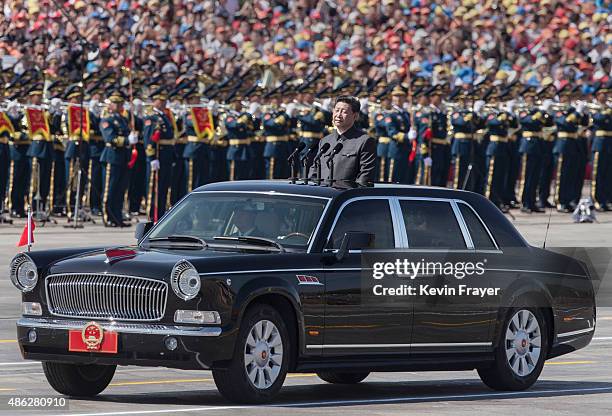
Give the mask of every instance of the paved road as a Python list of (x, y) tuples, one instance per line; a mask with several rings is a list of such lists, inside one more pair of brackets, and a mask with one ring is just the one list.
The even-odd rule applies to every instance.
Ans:
[[(245, 411), (252, 415), (329, 414), (403, 415), (407, 414), (460, 415), (518, 414), (543, 415), (609, 414), (612, 402), (612, 308), (598, 308), (598, 324), (593, 343), (583, 350), (548, 362), (538, 383), (527, 392), (507, 393), (492, 392), (483, 385), (475, 372), (373, 373), (360, 385), (348, 387), (328, 385), (322, 382), (314, 375), (290, 375), (278, 400), (274, 405), (251, 407), (230, 405), (216, 391), (210, 372), (131, 367), (119, 368), (110, 387), (95, 400), (71, 400), (69, 412), (0, 410), (0, 415), (42, 414), (178, 414), (230, 415)], [(7, 278), (0, 280), (0, 402), (12, 396), (56, 395), (46, 382), (39, 363), (25, 362), (21, 359), (15, 339), (15, 323), (21, 298)], [(547, 241), (547, 247), (612, 247), (612, 214), (601, 214), (597, 224), (573, 224), (567, 215), (552, 214)], [(131, 243), (133, 230), (114, 230), (88, 224), (83, 230), (66, 229), (61, 225), (38, 227), (36, 231), (36, 249), (66, 246), (79, 246), (103, 244), (116, 245)], [(517, 215), (515, 223), (524, 236), (534, 245), (542, 245), (548, 221), (548, 215)], [(13, 226), (0, 226), (0, 270), (7, 270), (8, 263), (17, 250), (14, 246), (21, 231), (21, 223)]]

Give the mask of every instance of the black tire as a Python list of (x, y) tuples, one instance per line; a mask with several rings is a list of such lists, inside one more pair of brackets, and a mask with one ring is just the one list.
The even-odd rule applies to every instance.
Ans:
[[(234, 351), (234, 358), (227, 368), (212, 369), (213, 378), (220, 393), (228, 400), (233, 402), (253, 404), (269, 402), (278, 394), (284, 382), (289, 366), (289, 357), (291, 356), (293, 347), (290, 343), (290, 338), (286, 323), (276, 309), (269, 305), (263, 304), (255, 304), (247, 310), (241, 324)], [(245, 354), (247, 346), (247, 339), (255, 325), (262, 321), (269, 321), (276, 326), (281, 342), (282, 359), (276, 379), (268, 386), (264, 388), (257, 388), (249, 377), (245, 365)], [(272, 357), (272, 349), (268, 355)]]
[(89, 397), (97, 395), (107, 387), (113, 378), (116, 369), (116, 365), (82, 365), (48, 362), (43, 362), (42, 364), (45, 376), (50, 385), (58, 392), (64, 395), (79, 397)]
[[(543, 368), (547, 356), (549, 344), (548, 328), (549, 324), (542, 310), (537, 308), (527, 307), (515, 307), (508, 310), (499, 334), (495, 350), (495, 361), (490, 367), (477, 369), (478, 373), (482, 381), (489, 387), (495, 390), (508, 391), (519, 391), (524, 390), (532, 386), (537, 380)], [(519, 311), (529, 311), (536, 319), (539, 326), (540, 342), (540, 352), (538, 358), (530, 372), (524, 375), (519, 375), (516, 371), (512, 369), (510, 362), (513, 358), (507, 358), (506, 349), (506, 332), (512, 319)], [(533, 349), (532, 345), (528, 345), (527, 349)]]
[(369, 372), (318, 372), (317, 376), (324, 381), (334, 384), (356, 384), (362, 381), (369, 376)]

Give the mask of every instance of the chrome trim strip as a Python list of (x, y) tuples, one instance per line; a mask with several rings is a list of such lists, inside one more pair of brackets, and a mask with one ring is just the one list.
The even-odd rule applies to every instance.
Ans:
[(471, 342), (467, 343), (425, 343), (403, 344), (338, 344), (316, 345), (307, 345), (306, 347), (310, 349), (341, 348), (400, 348), (417, 347), (415, 348), (424, 347), (480, 347), (491, 346), (493, 342)]
[(587, 328), (579, 330), (556, 334), (558, 338), (563, 338), (578, 335), (587, 333), (591, 332), (595, 330), (595, 327), (589, 327), (591, 328)]
[(561, 272), (541, 271), (537, 270), (515, 269), (503, 269), (491, 268), (487, 268), (484, 270), (489, 271), (509, 272), (528, 273), (537, 273), (557, 275), (563, 276), (582, 277), (588, 277), (585, 275), (580, 275), (568, 273)]
[(389, 200), (390, 204), (396, 242), (396, 248), (408, 248), (409, 245), (403, 216), (402, 213), (398, 198), (394, 197)]
[(475, 247), (468, 228), (466, 223), (459, 209), (455, 200), (451, 200), (450, 203), (453, 211), (455, 215), (455, 218), (460, 228), (463, 235), (464, 241), (468, 249), (473, 250)]
[[(122, 333), (153, 335), (182, 336), (196, 336), (215, 337), (221, 335), (222, 330), (218, 327), (205, 327), (175, 326), (155, 324), (128, 324), (113, 322), (99, 322), (104, 330)], [(61, 330), (83, 329), (90, 320), (73, 320), (51, 319), (42, 318), (38, 319), (34, 318), (22, 318), (17, 321), (17, 327), (37, 328)]]
[(225, 271), (213, 272), (199, 273), (200, 276), (220, 275), (231, 274), (247, 274), (258, 273), (281, 272), (298, 272), (321, 271), (321, 272), (328, 271), (358, 271), (365, 270), (362, 268), (313, 268), (311, 269), (276, 269), (254, 270)]

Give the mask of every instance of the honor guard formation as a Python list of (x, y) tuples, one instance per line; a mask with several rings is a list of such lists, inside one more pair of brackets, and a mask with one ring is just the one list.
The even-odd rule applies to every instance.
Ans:
[[(185, 194), (203, 184), (224, 180), (279, 179), (312, 174), (301, 166), (293, 173), (287, 159), (300, 160), (332, 131), (333, 100), (342, 95), (358, 98), (361, 116), (356, 126), (376, 140), (376, 181), (449, 187), (483, 193), (503, 211), (516, 207), (525, 212), (541, 212), (548, 207), (570, 213), (583, 197), (590, 197), (597, 211), (612, 210), (612, 114), (610, 98), (612, 37), (608, 29), (612, 16), (606, 2), (584, 1), (569, 4), (548, 0), (534, 3), (525, 0), (436, 2), (427, 0), (242, 2), (177, 0), (172, 2), (148, 1), (6, 1), (0, 24), (1, 95), (0, 120), (0, 221), (24, 217), (30, 206), (39, 222), (65, 216), (69, 221), (101, 217), (106, 226), (129, 227), (132, 216), (145, 215), (155, 222)], [(351, 158), (350, 152), (339, 150), (342, 157)]]

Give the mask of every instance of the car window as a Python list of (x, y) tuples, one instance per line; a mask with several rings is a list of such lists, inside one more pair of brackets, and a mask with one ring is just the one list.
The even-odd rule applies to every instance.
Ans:
[(407, 233), (409, 248), (440, 249), (465, 249), (466, 245), (461, 230), (457, 221), (453, 210), (449, 202), (439, 201), (413, 200), (401, 200), (400, 203)]
[(472, 209), (465, 204), (459, 203), (458, 205), (466, 224), (475, 248), (478, 249), (496, 249), (496, 247), (481, 221), (476, 215)]
[(387, 199), (369, 199), (352, 202), (343, 209), (334, 228), (328, 248), (338, 249), (346, 232), (365, 232), (375, 234), (374, 248), (379, 249), (390, 249), (395, 248), (393, 226), (389, 205)]

